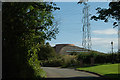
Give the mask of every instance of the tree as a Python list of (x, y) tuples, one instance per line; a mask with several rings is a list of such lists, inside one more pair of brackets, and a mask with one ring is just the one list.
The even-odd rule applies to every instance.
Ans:
[[(118, 22), (120, 19), (120, 1), (118, 0), (111, 0), (114, 1), (109, 3), (109, 8), (107, 9), (103, 8), (102, 10), (99, 6), (97, 9), (96, 8), (98, 16), (93, 15), (91, 18), (92, 19), (96, 20), (94, 21), (100, 20), (104, 20), (104, 22), (108, 22), (108, 19), (111, 18), (117, 20), (115, 21), (118, 21), (113, 23), (114, 27), (118, 26)], [(88, 0), (81, 0), (77, 3), (79, 4), (83, 4), (82, 3), (86, 4), (86, 2), (90, 1)], [(116, 2), (115, 3), (115, 1), (116, 1)]]
[(54, 47), (53, 49), (50, 45), (46, 44), (47, 45), (41, 45), (40, 47), (40, 51), (38, 53), (39, 60), (48, 60), (52, 58), (55, 58), (56, 54), (55, 49), (54, 51)]
[[(110, 18), (117, 20), (113, 23), (114, 27), (118, 26), (118, 22), (120, 19), (120, 1), (118, 2), (110, 2), (109, 4), (109, 8), (107, 9), (103, 8), (102, 10), (99, 6), (97, 9), (96, 8), (98, 16), (93, 15), (91, 18), (92, 19), (96, 20), (94, 21), (100, 20), (104, 20), (104, 22), (108, 22), (109, 21), (109, 17)], [(117, 22), (116, 23), (116, 21), (117, 21)]]
[[(35, 64), (34, 58), (35, 60), (35, 57), (37, 61), (37, 54), (36, 56), (37, 51), (39, 51), (38, 45), (42, 44), (46, 41), (44, 40), (51, 40), (51, 38), (55, 38), (58, 31), (57, 24), (55, 24), (54, 17), (52, 14), (52, 12), (58, 9), (59, 9), (54, 3), (50, 2), (51, 3), (45, 2), (38, 3), (36, 2), (20, 2), (22, 3), (16, 2), (11, 2), (7, 3), (7, 2), (2, 4), (2, 25), (3, 25), (2, 30), (2, 38), (3, 46), (2, 44), (3, 50), (3, 79), (8, 78), (23, 78), (34, 77), (35, 68), (32, 67), (34, 66), (30, 66), (30, 60), (33, 60), (33, 64)], [(36, 64), (38, 64), (37, 62)]]
[[(108, 9), (101, 9), (100, 7), (96, 9), (97, 11), (98, 16), (96, 16), (95, 15), (90, 18), (95, 20), (96, 22), (97, 20), (104, 20), (104, 22), (108, 22), (109, 21), (109, 18), (112, 18), (112, 19), (117, 20), (113, 24), (114, 27), (113, 28), (117, 27), (118, 26), (118, 44), (120, 44), (120, 1), (118, 0), (117, 1), (119, 1), (119, 2), (111, 2), (109, 3), (109, 8)], [(120, 53), (120, 46), (118, 46), (118, 53)], [(114, 1), (114, 0), (113, 0)], [(118, 25), (119, 25), (119, 26)]]

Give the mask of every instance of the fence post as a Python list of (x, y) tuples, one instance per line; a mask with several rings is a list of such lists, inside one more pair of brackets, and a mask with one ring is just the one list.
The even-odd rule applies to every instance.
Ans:
[(118, 53), (120, 53), (120, 19), (118, 22)]
[(83, 61), (84, 60), (80, 59), (80, 67), (83, 67)]
[(91, 59), (91, 66), (94, 65), (94, 57), (89, 58)]

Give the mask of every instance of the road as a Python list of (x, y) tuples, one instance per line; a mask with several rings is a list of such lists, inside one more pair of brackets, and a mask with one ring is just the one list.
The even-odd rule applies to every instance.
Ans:
[(85, 72), (81, 71), (77, 71), (73, 69), (62, 68), (50, 67), (42, 67), (43, 70), (47, 72), (47, 76), (46, 80), (105, 80), (103, 78), (97, 75)]

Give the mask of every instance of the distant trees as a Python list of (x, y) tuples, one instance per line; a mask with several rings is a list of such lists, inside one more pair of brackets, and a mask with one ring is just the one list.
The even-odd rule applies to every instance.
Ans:
[(50, 2), (51, 3), (45, 2), (39, 2), (41, 3), (33, 2), (9, 2), (10, 3), (6, 2), (2, 3), (2, 37), (3, 61), (3, 72), (2, 76), (3, 79), (10, 78), (30, 78), (28, 77), (35, 78), (36, 74), (38, 75), (36, 76), (40, 76), (42, 75), (38, 74), (40, 70), (40, 64), (39, 66), (38, 56), (37, 52), (40, 50), (39, 47), (40, 44), (44, 44), (45, 40), (51, 40), (51, 38), (55, 38), (58, 31), (57, 25), (54, 20), (54, 15), (53, 17), (52, 12), (58, 9), (59, 9), (54, 3)]

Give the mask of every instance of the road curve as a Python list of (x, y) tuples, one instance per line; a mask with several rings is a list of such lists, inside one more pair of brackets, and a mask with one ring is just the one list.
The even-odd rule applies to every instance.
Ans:
[(51, 79), (54, 80), (59, 80), (57, 79), (62, 80), (69, 80), (67, 79), (72, 80), (102, 80), (104, 79), (99, 76), (94, 74), (93, 74), (85, 72), (79, 71), (77, 71), (73, 69), (62, 68), (50, 67), (42, 67), (43, 70), (46, 71), (47, 75), (47, 80)]

